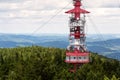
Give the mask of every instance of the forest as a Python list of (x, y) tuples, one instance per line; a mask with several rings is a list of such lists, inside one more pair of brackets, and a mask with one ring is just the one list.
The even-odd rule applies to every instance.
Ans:
[(73, 66), (69, 64), (67, 64), (64, 62), (65, 58), (65, 49), (54, 48), (46, 47), (48, 48), (37, 46), (32, 46), (30, 47), (25, 47), (7, 48), (0, 48), (0, 80), (120, 80), (120, 61), (113, 59), (107, 58), (96, 53), (91, 53), (91, 59), (92, 61), (90, 63), (82, 65), (78, 70), (76, 73), (73, 73), (69, 72), (69, 69)]

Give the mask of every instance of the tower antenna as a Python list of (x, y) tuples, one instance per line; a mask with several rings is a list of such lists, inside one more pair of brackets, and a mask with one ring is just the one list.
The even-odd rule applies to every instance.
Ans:
[(90, 13), (90, 12), (81, 8), (82, 4), (81, 5), (81, 0), (73, 0), (73, 2), (74, 8), (70, 10), (65, 12), (66, 13), (71, 15), (69, 21), (70, 34), (69, 37), (69, 44), (66, 50), (66, 58), (65, 62), (71, 64), (75, 65), (74, 66), (74, 68), (69, 70), (71, 71), (69, 72), (76, 72), (77, 69), (80, 68), (81, 65), (84, 64), (88, 63), (90, 62), (89, 57), (90, 53), (87, 51), (85, 43), (86, 36), (85, 35), (85, 21), (86, 23), (85, 18), (85, 14)]

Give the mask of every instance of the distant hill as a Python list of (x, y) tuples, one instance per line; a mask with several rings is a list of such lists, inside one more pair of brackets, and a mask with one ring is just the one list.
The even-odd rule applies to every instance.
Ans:
[[(46, 47), (50, 47), (65, 48), (67, 47), (69, 43), (68, 40), (68, 36), (66, 35), (33, 35), (35, 36), (27, 35), (23, 35), (7, 34), (0, 34), (0, 47), (3, 48), (8, 48), (22, 46), (20, 47), (28, 46), (37, 45)], [(98, 53), (105, 56), (113, 58), (118, 59), (120, 60), (120, 38), (119, 38), (120, 36), (116, 34), (117, 35), (113, 34), (114, 35), (110, 34), (112, 35), (103, 35), (101, 39), (101, 37), (98, 36), (100, 35), (88, 35), (87, 38), (87, 47), (89, 51)]]
[(119, 80), (120, 76), (120, 61), (119, 61), (101, 56), (94, 53), (91, 53), (91, 58), (92, 62), (89, 63), (81, 66), (80, 67), (76, 73), (71, 73), (70, 74), (69, 69), (73, 67), (73, 66), (64, 62), (65, 58), (65, 49), (53, 48), (47, 47), (47, 48), (35, 46), (31, 46), (33, 47), (25, 47), (7, 48), (1, 48), (0, 51), (0, 80), (75, 80), (73, 79), (78, 80)]

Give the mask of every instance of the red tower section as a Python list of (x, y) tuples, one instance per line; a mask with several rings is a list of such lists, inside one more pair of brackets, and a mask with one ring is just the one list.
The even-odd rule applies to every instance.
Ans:
[(75, 72), (78, 67), (80, 67), (81, 64), (89, 63), (89, 53), (86, 49), (85, 40), (86, 36), (85, 38), (85, 21), (86, 23), (85, 18), (85, 14), (87, 13), (91, 13), (85, 10), (80, 8), (81, 4), (81, 0), (73, 0), (74, 7), (75, 8), (64, 13), (72, 14), (71, 15), (69, 22), (70, 33), (69, 38), (69, 43), (70, 43), (68, 47), (67, 46), (66, 54), (66, 58), (65, 62), (68, 63), (70, 63), (74, 65), (74, 69), (70, 70), (71, 72)]

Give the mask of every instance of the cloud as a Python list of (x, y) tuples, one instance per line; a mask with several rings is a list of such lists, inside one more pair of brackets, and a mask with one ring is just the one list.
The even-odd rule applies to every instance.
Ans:
[(38, 17), (42, 15), (42, 16), (45, 15), (45, 16), (48, 15), (48, 16), (50, 15), (54, 15), (54, 12), (55, 14), (57, 10), (66, 5), (67, 1), (61, 0), (64, 1), (61, 5), (58, 1), (54, 0), (49, 1), (45, 0), (46, 1), (36, 0), (26, 0), (26, 1), (24, 0), (22, 3), (22, 0), (20, 4), (18, 0), (18, 3), (17, 0), (12, 0), (12, 2), (17, 2), (15, 3), (8, 3), (9, 1), (7, 3), (7, 0), (5, 1), (0, 0), (3, 2), (1, 3), (0, 4), (0, 14), (5, 14), (3, 15), (9, 18), (9, 15), (15, 15), (12, 17), (24, 17), (22, 18), (26, 17), (30, 17), (28, 18), (35, 16), (35, 17), (38, 16)]
[[(72, 8), (73, 8), (72, 0), (59, 0), (61, 1), (55, 0), (18, 0), (0, 0), (0, 32), (12, 32), (17, 33), (15, 32), (22, 33), (28, 32), (29, 33), (36, 29), (50, 20), (42, 29), (43, 30), (38, 30), (38, 33), (42, 33), (46, 32), (48, 33), (52, 32), (57, 33), (66, 33), (67, 30), (68, 32), (68, 26), (67, 28), (68, 20), (68, 15), (64, 13), (66, 11)], [(87, 0), (82, 0), (83, 5), (86, 9), (87, 10), (91, 12), (90, 14), (96, 23), (98, 23), (98, 25), (106, 23), (107, 26), (106, 20), (111, 22), (112, 25), (112, 21), (114, 24), (116, 20), (116, 18), (120, 18), (120, 12), (119, 3), (118, 1), (120, 0), (91, 0), (93, 1)], [(117, 21), (117, 25), (120, 25), (118, 22)], [(88, 24), (90, 23), (88, 20)], [(27, 30), (27, 31), (25, 30), (26, 28)], [(90, 26), (92, 26), (91, 24)], [(56, 17), (53, 17), (54, 16)], [(107, 18), (109, 19), (106, 19)], [(7, 29), (9, 30), (6, 30)]]
[(4, 2), (9, 3), (16, 3), (26, 1), (24, 0), (0, 0), (0, 4), (1, 2), (6, 3)]
[(94, 8), (116, 8), (120, 7), (120, 1), (118, 0), (91, 0), (93, 1), (87, 0), (83, 0), (84, 6), (87, 7), (91, 8), (89, 7)]
[(107, 17), (108, 18), (113, 17), (117, 18), (115, 17), (119, 18), (120, 16), (120, 8), (87, 8), (87, 10), (91, 12), (90, 15), (100, 17)]

